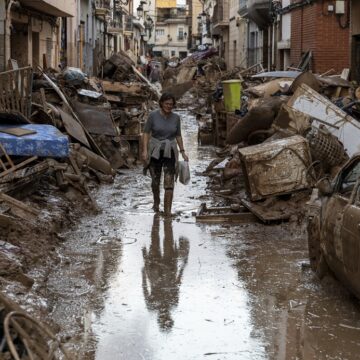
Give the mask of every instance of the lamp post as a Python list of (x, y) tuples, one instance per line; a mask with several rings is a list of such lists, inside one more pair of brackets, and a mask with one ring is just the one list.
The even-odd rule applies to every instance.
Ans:
[(143, 17), (144, 12), (143, 9), (142, 5), (141, 4), (137, 7), (136, 12), (137, 10), (137, 15), (139, 18)]

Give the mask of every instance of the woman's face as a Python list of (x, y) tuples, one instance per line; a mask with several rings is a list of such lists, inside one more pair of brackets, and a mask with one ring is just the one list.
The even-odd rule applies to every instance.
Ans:
[(174, 103), (172, 99), (168, 99), (170, 100), (165, 100), (165, 101), (161, 103), (161, 107), (162, 111), (166, 114), (170, 114), (171, 113), (174, 106)]

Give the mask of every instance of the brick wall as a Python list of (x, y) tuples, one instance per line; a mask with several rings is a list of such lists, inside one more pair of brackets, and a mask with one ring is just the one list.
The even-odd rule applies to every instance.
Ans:
[(336, 14), (327, 14), (323, 11), (321, 3), (316, 3), (304, 7), (295, 9), (291, 13), (291, 62), (293, 66), (297, 66), (300, 62), (302, 53), (310, 50), (314, 53), (311, 67), (314, 72), (322, 73), (327, 71), (334, 68), (336, 72), (341, 72), (342, 69), (350, 67), (350, 33), (349, 28), (343, 29), (339, 26)]

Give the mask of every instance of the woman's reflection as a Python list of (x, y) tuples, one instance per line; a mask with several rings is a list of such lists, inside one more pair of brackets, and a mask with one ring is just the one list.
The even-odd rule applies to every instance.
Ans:
[(173, 325), (173, 320), (171, 316), (171, 310), (178, 304), (179, 298), (179, 293), (183, 272), (188, 260), (189, 248), (189, 241), (184, 237), (179, 237), (178, 242), (175, 242), (173, 237), (172, 222), (171, 218), (164, 220), (164, 238), (161, 247), (160, 234), (160, 217), (156, 214), (154, 217), (151, 235), (151, 243), (149, 249), (143, 248), (144, 266), (142, 270), (142, 283), (145, 301), (148, 309), (157, 312), (159, 325), (163, 331), (170, 331)]

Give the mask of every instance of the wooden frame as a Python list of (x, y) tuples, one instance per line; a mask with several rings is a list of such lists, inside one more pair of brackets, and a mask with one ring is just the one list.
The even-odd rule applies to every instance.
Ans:
[(20, 69), (11, 70), (0, 73), (0, 111), (11, 112), (17, 112), (23, 114), (29, 120), (31, 113), (32, 82), (33, 80), (33, 71), (31, 67), (18, 68)]

